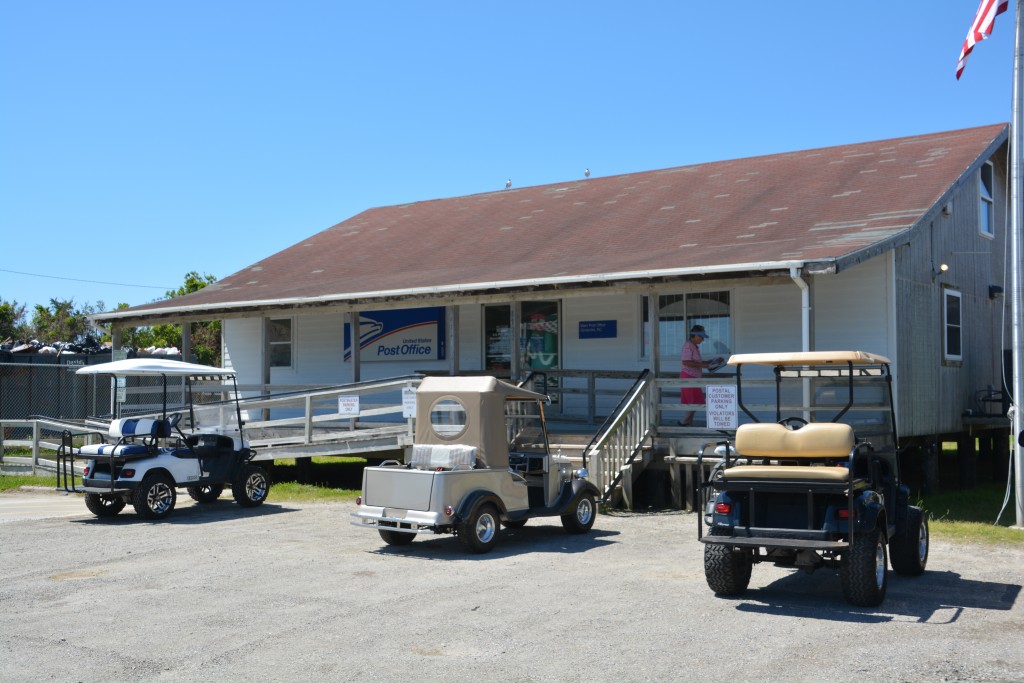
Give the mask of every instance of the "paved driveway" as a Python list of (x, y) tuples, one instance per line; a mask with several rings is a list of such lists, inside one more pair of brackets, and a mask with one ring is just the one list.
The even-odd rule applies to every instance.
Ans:
[(1024, 680), (1022, 550), (935, 543), (927, 575), (912, 579), (891, 575), (888, 599), (879, 609), (854, 608), (843, 601), (837, 576), (828, 570), (809, 575), (757, 565), (749, 592), (739, 599), (716, 598), (705, 585), (693, 514), (601, 515), (592, 534), (576, 537), (533, 521), (520, 530), (503, 531), (496, 549), (486, 556), (467, 555), (454, 537), (426, 538), (400, 549), (384, 547), (375, 533), (348, 525), (349, 504), (273, 504), (259, 508), (248, 511), (229, 501), (184, 507), (163, 523), (145, 522), (129, 510), (110, 521), (80, 515), (0, 523), (0, 680), (6, 681), (486, 681), (847, 681)]

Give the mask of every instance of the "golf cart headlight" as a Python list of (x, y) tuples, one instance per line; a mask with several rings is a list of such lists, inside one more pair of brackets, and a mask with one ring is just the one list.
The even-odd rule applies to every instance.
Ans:
[(587, 479), (589, 476), (589, 471), (585, 468), (580, 468), (574, 472), (574, 476), (578, 479)]

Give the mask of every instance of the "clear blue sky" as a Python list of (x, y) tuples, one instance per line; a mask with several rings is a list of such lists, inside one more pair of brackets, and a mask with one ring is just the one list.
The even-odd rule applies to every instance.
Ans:
[(977, 7), (977, 0), (710, 2), (361, 2), (227, 0), (215, 2), (0, 2), (0, 299), (31, 305), (72, 298), (77, 304), (144, 304), (181, 285), (189, 270), (223, 278), (367, 208), (503, 189), (507, 177), (518, 187), (581, 179), (585, 168), (600, 176), (968, 127), (1010, 120), (1014, 10), (998, 17), (992, 38), (977, 46), (960, 83), (954, 77), (957, 55)]

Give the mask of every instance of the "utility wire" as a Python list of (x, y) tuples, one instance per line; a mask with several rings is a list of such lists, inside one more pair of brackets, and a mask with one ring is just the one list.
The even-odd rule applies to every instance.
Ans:
[(0, 272), (43, 278), (62, 280), (86, 283), (126, 287), (144, 288), (164, 290), (171, 290), (176, 289), (173, 287), (164, 287), (134, 284), (121, 283), (81, 279), (57, 276), (23, 272), (5, 269), (0, 269)]

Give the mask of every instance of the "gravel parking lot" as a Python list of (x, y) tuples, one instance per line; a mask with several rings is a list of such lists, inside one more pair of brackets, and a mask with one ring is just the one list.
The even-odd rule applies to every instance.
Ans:
[(164, 523), (145, 522), (129, 511), (108, 522), (87, 516), (13, 521), (0, 526), (0, 681), (478, 681), (869, 680), (906, 681), (967, 680), (1024, 680), (1024, 611), (1020, 598), (1024, 550), (934, 543), (928, 573), (916, 579), (890, 575), (889, 597), (879, 609), (853, 608), (843, 600), (837, 575), (825, 569), (812, 575), (756, 565), (750, 591), (740, 599), (717, 599), (706, 587), (692, 513), (601, 515), (591, 535), (573, 536), (534, 520), (520, 530), (503, 530), (496, 550), (484, 556), (467, 555), (454, 537), (422, 538), (403, 548), (385, 547), (375, 533), (349, 526), (350, 504), (273, 504), (248, 511), (225, 499), (211, 506), (185, 506)]

